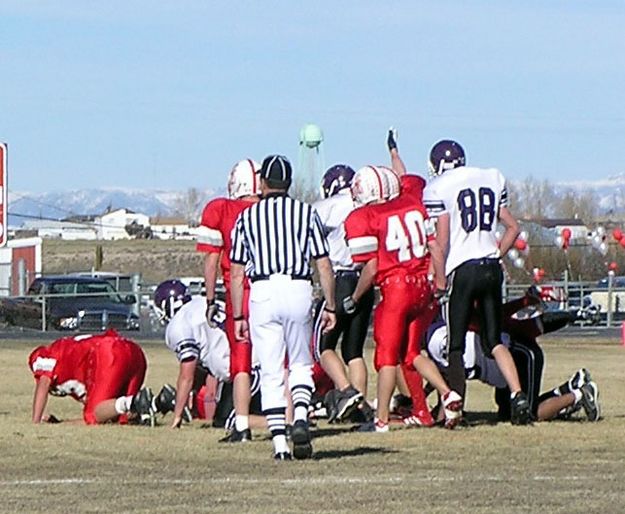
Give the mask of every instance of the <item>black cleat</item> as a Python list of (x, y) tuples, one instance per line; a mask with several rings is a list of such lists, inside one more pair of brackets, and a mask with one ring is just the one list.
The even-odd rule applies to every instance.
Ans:
[(312, 452), (311, 437), (307, 421), (302, 420), (298, 420), (294, 422), (291, 432), (291, 438), (293, 445), (293, 455), (295, 459), (308, 459), (312, 457)]
[[(165, 384), (156, 396), (154, 396), (152, 403), (152, 407), (155, 413), (161, 413), (163, 416), (170, 412), (173, 412), (175, 408), (176, 390), (171, 384)], [(192, 414), (189, 408), (185, 407), (182, 414), (183, 422), (191, 423), (193, 419)]]
[(336, 397), (336, 412), (335, 421), (341, 421), (350, 416), (353, 411), (358, 408), (364, 399), (363, 394), (350, 385), (348, 388), (342, 391), (338, 390)]
[(596, 382), (590, 381), (580, 388), (582, 395), (580, 402), (586, 414), (588, 421), (595, 422), (599, 420), (601, 416), (601, 411), (599, 401), (599, 392)]
[(278, 462), (281, 461), (291, 461), (292, 459), (292, 455), (288, 452), (279, 452), (274, 454), (274, 460)]
[(329, 423), (332, 423), (336, 420), (338, 412), (337, 409), (337, 404), (339, 391), (337, 389), (333, 389), (328, 391), (324, 397), (323, 403), (324, 403)]
[(219, 440), (219, 442), (227, 442), (232, 443), (243, 442), (247, 442), (252, 440), (252, 436), (250, 428), (240, 431), (235, 428), (233, 428), (231, 432), (225, 437)]
[(528, 425), (532, 423), (531, 414), (531, 409), (526, 394), (521, 391), (516, 394), (511, 400), (511, 425)]
[(140, 424), (143, 425), (153, 427), (155, 426), (155, 412), (153, 408), (153, 394), (151, 388), (144, 387), (133, 396), (130, 408), (130, 412), (136, 414)]

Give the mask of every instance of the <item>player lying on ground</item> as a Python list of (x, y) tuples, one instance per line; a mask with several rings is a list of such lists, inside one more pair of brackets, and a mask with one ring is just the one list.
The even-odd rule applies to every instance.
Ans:
[[(544, 366), (544, 353), (535, 339), (538, 335), (558, 330), (570, 320), (569, 313), (543, 313), (539, 310), (526, 307), (532, 299), (527, 297), (507, 303), (503, 307), (506, 317), (503, 323), (502, 343), (510, 350), (520, 378), (522, 389), (526, 393), (531, 406), (533, 420), (545, 421), (573, 413), (583, 407), (589, 421), (597, 421), (600, 417), (599, 391), (596, 383), (591, 380), (590, 373), (584, 368), (577, 371), (563, 384), (545, 393), (540, 394), (541, 383)], [(466, 345), (463, 359), (467, 380), (478, 380), (496, 388), (496, 400), (499, 407), (499, 420), (506, 421), (510, 419), (510, 397), (506, 381), (495, 360), (485, 355), (479, 335), (479, 327), (473, 325), (466, 335)], [(447, 352), (448, 345), (446, 324), (440, 318), (429, 329), (427, 335), (427, 351), (445, 375), (448, 369)], [(516, 314), (519, 308), (525, 308), (521, 315)]]
[(125, 424), (131, 417), (146, 425), (154, 426), (154, 412), (152, 406), (152, 391), (148, 388), (141, 389), (145, 375), (147, 365), (144, 353), (136, 343), (123, 337), (113, 330), (109, 330), (101, 334), (93, 335), (81, 335), (61, 338), (49, 345), (36, 348), (29, 356), (29, 367), (34, 376), (36, 383), (33, 400), (32, 419), (34, 423), (59, 421), (53, 416), (44, 414), (49, 394), (56, 396), (70, 396), (83, 404), (83, 419), (86, 424), (98, 424), (117, 420)]

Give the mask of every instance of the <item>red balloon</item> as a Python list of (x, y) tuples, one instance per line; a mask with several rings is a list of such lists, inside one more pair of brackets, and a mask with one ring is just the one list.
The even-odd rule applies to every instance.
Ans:
[(540, 268), (538, 274), (542, 277), (544, 277), (546, 272), (545, 271), (543, 268)]
[(516, 248), (521, 251), (525, 250), (527, 247), (527, 242), (524, 240), (520, 239), (516, 239), (514, 244), (515, 248)]
[(612, 271), (616, 271), (618, 267), (617, 263), (613, 261), (609, 263), (608, 269)]
[(625, 237), (623, 237), (619, 242), (620, 246), (624, 248), (625, 248)]
[(613, 228), (612, 234), (615, 240), (620, 241), (623, 237), (623, 233), (619, 228), (615, 228), (614, 230)]
[(561, 233), (562, 237), (566, 240), (569, 240), (571, 237), (572, 233), (570, 229), (568, 228), (563, 228)]

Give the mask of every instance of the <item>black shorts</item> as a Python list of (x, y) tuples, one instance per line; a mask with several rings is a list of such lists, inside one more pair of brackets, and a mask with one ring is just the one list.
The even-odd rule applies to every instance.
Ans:
[(320, 301), (315, 306), (315, 313), (314, 331), (316, 360), (319, 360), (321, 353), (326, 350), (335, 350), (341, 338), (341, 352), (344, 362), (348, 363), (354, 359), (363, 357), (363, 348), (368, 333), (369, 323), (374, 301), (374, 288), (372, 288), (361, 298), (356, 307), (356, 312), (350, 315), (345, 312), (343, 306), (343, 299), (352, 294), (356, 287), (360, 274), (355, 271), (340, 271), (335, 274), (336, 325), (333, 330), (326, 334), (321, 334), (319, 323), (321, 311), (326, 302)]
[(470, 260), (457, 267), (450, 275), (450, 296), (449, 301), (445, 306), (444, 314), (448, 327), (450, 352), (456, 351), (464, 353), (465, 345), (465, 337), (473, 314), (477, 312), (480, 329), (480, 337), (485, 355), (490, 357), (493, 348), (499, 344), (501, 340), (502, 310), (502, 292), (503, 274), (499, 259), (484, 258)]

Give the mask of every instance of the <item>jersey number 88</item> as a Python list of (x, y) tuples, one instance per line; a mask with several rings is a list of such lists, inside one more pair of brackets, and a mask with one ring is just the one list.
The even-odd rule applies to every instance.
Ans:
[(457, 199), (457, 203), (461, 218), (462, 227), (465, 232), (473, 232), (478, 226), (479, 220), (479, 231), (491, 231), (496, 214), (495, 199), (495, 193), (489, 188), (483, 187), (479, 188), (477, 198), (475, 192), (470, 189), (464, 189), (459, 192)]

